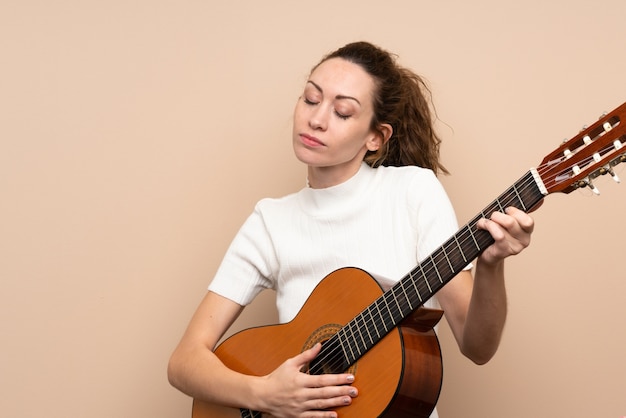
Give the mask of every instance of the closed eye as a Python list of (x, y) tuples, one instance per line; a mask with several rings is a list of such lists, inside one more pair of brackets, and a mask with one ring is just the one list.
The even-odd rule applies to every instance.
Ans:
[[(320, 103), (319, 101), (315, 101), (310, 99), (303, 95), (302, 99), (306, 105), (315, 106)], [(349, 119), (352, 115), (346, 114), (344, 114), (336, 110), (334, 110), (335, 115), (340, 118), (340, 119), (345, 120)]]
[(350, 119), (351, 115), (346, 115), (339, 112), (335, 110), (334, 113), (340, 118), (344, 120)]

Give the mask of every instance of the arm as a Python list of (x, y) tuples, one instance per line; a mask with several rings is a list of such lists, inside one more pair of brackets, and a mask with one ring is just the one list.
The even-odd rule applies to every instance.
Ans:
[(483, 219), (479, 221), (478, 227), (487, 230), (496, 241), (483, 252), (477, 260), (474, 279), (469, 271), (462, 272), (440, 291), (438, 297), (459, 347), (463, 354), (479, 365), (489, 361), (497, 350), (501, 339), (507, 312), (507, 305), (504, 275), (504, 261), (506, 257), (517, 254), (529, 245), (534, 222), (530, 216), (522, 211), (514, 208), (508, 208), (505, 213), (495, 212), (489, 220)]
[(247, 376), (229, 369), (214, 355), (213, 350), (219, 340), (241, 312), (243, 307), (213, 292), (208, 292), (200, 304), (181, 340), (171, 357), (168, 366), (168, 377), (171, 384), (183, 392), (195, 398), (222, 405), (234, 407), (242, 407), (270, 413), (275, 417), (336, 417), (336, 412), (316, 410), (348, 405), (356, 394), (356, 389), (349, 385), (354, 377), (346, 374), (313, 376), (300, 372), (301, 367), (315, 357), (319, 351), (319, 345), (291, 359), (287, 359), (280, 367), (267, 376)]

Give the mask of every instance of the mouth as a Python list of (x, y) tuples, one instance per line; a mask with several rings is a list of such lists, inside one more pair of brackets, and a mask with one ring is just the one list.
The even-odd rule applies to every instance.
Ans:
[(318, 147), (325, 146), (325, 145), (322, 141), (315, 137), (304, 133), (299, 134), (301, 141), (305, 146), (312, 147)]

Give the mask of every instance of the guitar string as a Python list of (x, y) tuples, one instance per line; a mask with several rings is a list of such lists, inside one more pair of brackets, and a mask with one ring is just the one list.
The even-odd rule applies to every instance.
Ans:
[[(367, 349), (368, 344), (364, 336), (363, 327), (367, 328), (367, 334), (370, 335), (370, 344), (372, 343), (371, 339), (371, 335), (375, 334), (380, 337), (379, 330), (384, 328), (386, 331), (388, 327), (384, 324), (384, 319), (372, 312), (372, 308), (376, 307), (376, 311), (380, 311), (379, 303), (384, 300), (387, 310), (391, 313), (386, 297), (389, 293), (388, 291), (366, 309), (349, 322), (346, 326), (351, 327), (356, 322), (357, 327), (356, 331)], [(428, 266), (426, 271), (424, 271), (422, 283), (413, 281), (412, 285), (416, 287), (416, 291), (420, 294), (430, 294), (431, 285), (423, 281), (428, 281), (427, 276), (431, 275), (438, 268), (434, 259), (432, 260), (432, 266)], [(345, 363), (341, 360), (343, 352), (342, 348), (337, 346), (338, 347), (331, 347), (331, 350), (318, 359), (323, 362), (328, 361), (331, 356), (336, 360), (330, 365), (336, 367)], [(519, 201), (515, 184), (501, 195), (501, 196), (490, 203), (487, 208), (491, 209), (493, 207), (495, 211), (495, 206), (502, 207), (501, 203), (499, 202), (514, 198)], [(521, 193), (528, 192), (530, 185), (536, 185), (536, 181), (533, 176), (526, 175), (527, 179), (523, 178), (519, 180), (525, 179), (518, 185)], [(422, 301), (416, 308), (411, 306), (410, 300), (404, 302), (396, 298), (392, 300), (397, 303), (401, 315), (403, 310), (406, 311), (408, 306), (410, 312), (415, 309), (426, 301)], [(549, 164), (545, 164), (537, 168), (537, 172), (541, 175), (547, 172), (556, 164), (553, 159)], [(584, 164), (585, 166), (593, 160), (593, 157), (588, 157), (577, 164), (572, 164), (566, 169), (559, 173), (563, 173), (573, 169), (574, 165)], [(553, 175), (552, 178), (548, 177), (545, 181), (542, 177), (543, 184), (554, 182), (555, 184), (559, 183), (558, 178), (559, 175)], [(371, 329), (368, 325), (368, 321), (366, 321), (364, 315), (367, 312), (373, 321), (373, 325), (375, 332), (370, 332)], [(453, 264), (460, 263), (459, 255), (455, 254), (452, 254), (452, 259), (447, 261)], [(470, 236), (466, 236), (460, 240), (459, 245), (466, 244), (468, 240), (476, 238)], [(464, 227), (473, 227), (480, 217), (478, 216)], [(602, 153), (610, 152), (611, 145), (599, 151)], [(355, 341), (357, 346), (361, 345), (353, 334), (352, 339)], [(407, 289), (405, 289), (403, 284), (398, 287), (401, 287), (406, 296)], [(362, 326), (357, 323), (360, 317), (364, 325)], [(451, 256), (445, 252), (445, 248), (443, 248), (444, 254), (447, 258)], [(567, 158), (565, 157), (560, 157), (559, 162), (560, 163)], [(350, 333), (354, 334), (356, 332), (350, 329)], [(560, 183), (567, 180), (565, 177)], [(337, 334), (346, 328), (345, 326)], [(414, 293), (410, 290), (409, 288), (409, 293)], [(346, 335), (346, 339), (351, 338)], [(338, 340), (338, 344), (343, 343)], [(440, 283), (441, 286), (446, 283)], [(455, 274), (454, 270), (450, 271)], [(430, 298), (431, 294), (426, 300)], [(360, 349), (355, 351), (360, 351)]]

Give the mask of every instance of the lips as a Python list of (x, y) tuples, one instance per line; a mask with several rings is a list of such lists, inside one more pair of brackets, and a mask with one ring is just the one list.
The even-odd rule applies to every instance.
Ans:
[(317, 147), (324, 146), (324, 143), (317, 138), (313, 136), (311, 136), (307, 134), (302, 133), (300, 136), (302, 143), (307, 146), (312, 147)]

